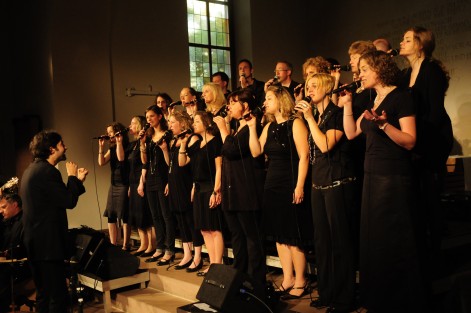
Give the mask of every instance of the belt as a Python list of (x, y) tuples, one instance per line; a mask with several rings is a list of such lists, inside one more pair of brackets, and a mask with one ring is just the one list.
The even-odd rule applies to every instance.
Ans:
[(356, 180), (356, 177), (350, 177), (339, 180), (333, 181), (332, 184), (328, 185), (319, 186), (319, 185), (312, 184), (312, 188), (315, 189), (328, 189), (336, 187), (341, 185), (344, 184), (352, 182)]

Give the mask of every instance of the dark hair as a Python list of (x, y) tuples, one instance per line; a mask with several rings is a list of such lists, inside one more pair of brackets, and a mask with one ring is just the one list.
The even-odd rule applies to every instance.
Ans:
[(285, 64), (291, 72), (292, 70), (293, 72), (293, 67), (291, 63), (287, 61), (283, 60), (280, 60), (276, 62), (276, 64), (281, 63)]
[(158, 93), (155, 97), (155, 103), (157, 106), (157, 98), (160, 97), (164, 99), (167, 103), (167, 106), (173, 102), (172, 98), (166, 93), (162, 92), (163, 93)]
[(221, 80), (226, 82), (229, 83), (229, 79), (228, 75), (224, 72), (219, 71), (214, 73), (211, 76), (211, 81), (213, 77), (220, 76)]
[(245, 103), (244, 102), (248, 103), (248, 106), (250, 110), (254, 110), (257, 105), (255, 99), (253, 92), (249, 89), (247, 88), (243, 88), (233, 92), (228, 96), (228, 100), (236, 100), (237, 97), (239, 102)]
[[(154, 104), (150, 106), (145, 110), (146, 114), (148, 111), (153, 111), (155, 114), (163, 116), (162, 117), (159, 122), (161, 130), (165, 130), (164, 131), (168, 129), (168, 125), (167, 121), (164, 117), (164, 115), (161, 108)], [(154, 130), (151, 126), (147, 131), (147, 135), (153, 135), (154, 131)]]
[(200, 116), (201, 119), (204, 127), (205, 127), (206, 131), (213, 135), (215, 135), (217, 134), (219, 130), (217, 126), (215, 126), (213, 120), (213, 116), (210, 112), (204, 111), (196, 111), (193, 117)]
[(398, 80), (400, 72), (400, 70), (389, 54), (385, 52), (377, 50), (379, 51), (374, 51), (368, 52), (364, 54), (360, 57), (359, 61), (364, 60), (371, 68), (375, 72), (376, 72), (379, 79), (384, 85), (397, 85)]
[(60, 134), (54, 131), (50, 130), (43, 130), (36, 134), (33, 138), (30, 143), (29, 148), (32, 154), (33, 158), (37, 158), (41, 159), (46, 160), (51, 154), (50, 148), (52, 147), (56, 148), (60, 141), (62, 141), (62, 138)]
[(248, 63), (248, 64), (251, 70), (253, 67), (252, 62), (247, 59), (242, 59), (238, 62), (238, 66), (239, 65), (244, 62), (247, 63)]
[(15, 202), (17, 203), (19, 208), (23, 207), (22, 206), (22, 201), (20, 196), (16, 193), (4, 193), (0, 196), (0, 200), (3, 199), (10, 203)]
[(123, 147), (125, 147), (127, 146), (129, 142), (129, 138), (127, 134), (127, 132), (123, 132), (128, 128), (121, 123), (117, 122), (114, 122), (107, 126), (108, 127), (112, 127), (113, 131), (116, 135), (117, 132), (122, 132), (121, 135), (123, 139), (122, 144), (123, 142)]

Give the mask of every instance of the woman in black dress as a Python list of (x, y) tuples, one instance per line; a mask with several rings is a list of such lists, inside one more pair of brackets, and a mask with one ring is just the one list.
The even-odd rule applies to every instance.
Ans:
[(449, 74), (442, 62), (432, 57), (435, 46), (435, 37), (431, 31), (422, 27), (414, 27), (407, 30), (401, 43), (400, 55), (406, 57), (410, 65), (405, 71), (404, 85), (411, 93), (417, 108), (417, 143), (413, 150), (414, 156), (414, 166), (418, 180), (418, 191), (421, 211), (417, 215), (419, 240), (424, 248), (421, 254), (426, 270), (425, 276), (429, 277), (441, 265), (437, 263), (441, 245), (441, 236), (443, 228), (443, 220), (441, 214), (441, 201), (440, 196), (444, 189), (444, 181), (446, 173), (446, 163), (453, 145), (453, 132), (451, 120), (445, 108), (445, 96), (449, 86)]
[[(310, 305), (318, 308), (328, 306), (336, 312), (352, 312), (354, 303), (355, 265), (352, 224), (352, 217), (356, 207), (355, 198), (355, 170), (348, 140), (344, 135), (343, 126), (343, 110), (334, 104), (330, 94), (335, 86), (335, 78), (328, 74), (320, 73), (309, 76), (306, 81), (306, 94), (313, 100), (309, 103), (303, 100), (296, 105), (296, 109), (302, 113), (309, 126), (310, 161), (312, 165), (312, 177), (311, 206), (313, 217), (318, 289), (319, 298)], [(315, 116), (310, 103), (314, 106)]]
[(264, 106), (266, 116), (269, 122), (264, 128), (258, 139), (255, 119), (248, 121), (250, 132), (250, 148), (253, 156), (256, 157), (264, 153), (268, 158), (268, 169), (264, 187), (263, 202), (263, 215), (262, 219), (264, 232), (275, 241), (284, 276), (280, 289), (286, 291), (282, 298), (287, 299), (297, 299), (307, 294), (309, 287), (305, 276), (306, 264), (304, 248), (306, 244), (312, 243), (312, 218), (309, 206), (303, 203), (306, 178), (308, 171), (309, 161), (308, 131), (303, 121), (293, 116), (294, 100), (286, 88), (278, 86), (270, 86), (267, 90)]
[[(222, 142), (219, 134), (215, 134), (211, 114), (203, 111), (198, 111), (195, 113), (193, 125), (194, 132), (197, 136), (186, 137), (182, 140), (179, 152), (179, 165), (183, 166), (191, 162), (194, 185), (194, 193), (193, 202), (194, 208), (195, 228), (201, 230), (208, 253), (211, 264), (223, 264), (224, 243), (222, 230), (224, 225), (223, 218), (220, 207), (221, 199), (221, 165), (222, 161), (221, 152)], [(200, 274), (204, 276), (208, 268)]]
[(421, 281), (414, 227), (411, 216), (416, 208), (416, 194), (414, 190), (411, 153), (416, 141), (416, 126), (413, 99), (407, 91), (401, 90), (395, 86), (399, 72), (397, 65), (386, 52), (375, 51), (363, 54), (359, 59), (360, 78), (365, 88), (375, 88), (377, 96), (373, 101), (369, 102), (363, 114), (355, 121), (353, 116), (351, 96), (348, 92), (339, 98), (339, 102), (344, 108), (344, 115), (343, 119), (345, 135), (350, 139), (364, 133), (366, 137), (366, 146), (361, 214), (360, 243), (360, 293), (362, 305), (367, 309), (376, 312), (423, 312), (423, 287)]
[[(264, 158), (261, 154), (258, 158), (252, 157), (249, 145), (249, 130), (246, 119), (251, 119), (250, 111), (256, 108), (255, 98), (249, 89), (241, 89), (229, 94), (228, 116), (224, 118), (220, 116), (215, 117), (214, 121), (219, 129), (223, 143), (222, 152), (222, 209), (230, 232), (234, 257), (233, 267), (249, 274), (259, 283), (265, 284), (266, 278), (266, 271), (264, 249), (264, 241), (260, 227), (261, 208), (265, 173), (264, 168)], [(236, 128), (231, 135), (228, 120), (234, 120)]]
[(105, 154), (103, 151), (106, 138), (101, 138), (98, 142), (99, 146), (98, 161), (99, 166), (103, 166), (109, 163), (111, 170), (111, 183), (108, 194), (107, 205), (104, 216), (108, 218), (108, 225), (110, 241), (112, 245), (117, 245), (119, 226), (119, 222), (123, 221), (123, 250), (130, 250), (130, 230), (127, 223), (129, 210), (128, 187), (129, 189), (129, 165), (127, 159), (127, 149), (129, 141), (128, 137), (125, 133), (127, 130), (125, 126), (117, 122), (108, 125), (106, 130), (109, 141), (109, 149)]
[[(179, 152), (182, 139), (186, 134), (190, 135), (192, 132), (191, 125), (193, 121), (187, 112), (181, 111), (174, 111), (169, 118), (169, 127), (174, 136), (170, 143), (170, 159), (168, 179), (168, 184), (165, 192), (169, 199), (169, 206), (177, 221), (179, 227), (182, 243), (184, 255), (179, 264), (175, 266), (175, 270), (181, 270), (186, 268), (188, 272), (193, 272), (198, 270), (202, 267), (201, 256), (202, 246), (204, 241), (200, 230), (195, 230), (194, 221), (192, 197), (193, 181), (190, 164), (179, 166)], [(194, 255), (191, 253), (194, 247)]]
[[(134, 116), (131, 121), (129, 128), (129, 134), (135, 138), (130, 144), (128, 161), (130, 166), (129, 189), (129, 218), (128, 222), (129, 226), (137, 228), (140, 240), (140, 245), (134, 255), (139, 256), (145, 253), (153, 253), (154, 249), (154, 241), (152, 229), (153, 225), (146, 195), (143, 186), (144, 179), (142, 171), (143, 167), (140, 152), (140, 145), (141, 143), (139, 133), (144, 129), (150, 125), (146, 123), (144, 116)], [(141, 184), (141, 193), (138, 192), (138, 189)]]
[(145, 166), (145, 188), (156, 234), (156, 250), (153, 256), (145, 261), (148, 263), (158, 261), (157, 265), (167, 265), (174, 260), (175, 254), (175, 229), (174, 220), (168, 205), (168, 200), (164, 193), (168, 180), (168, 167), (169, 161), (168, 144), (171, 137), (171, 133), (168, 129), (167, 123), (160, 108), (156, 105), (152, 105), (146, 109), (146, 119), (150, 126), (146, 133), (145, 147), (141, 151), (141, 158)]

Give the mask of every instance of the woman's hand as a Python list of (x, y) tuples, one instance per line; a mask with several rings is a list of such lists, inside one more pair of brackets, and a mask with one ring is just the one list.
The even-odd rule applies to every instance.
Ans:
[(311, 104), (304, 100), (302, 100), (296, 103), (295, 109), (297, 112), (301, 112), (306, 120), (311, 119), (315, 118), (314, 117), (312, 113), (312, 109)]
[(302, 187), (296, 187), (293, 194), (293, 202), (294, 204), (298, 204), (302, 202), (304, 197), (304, 191)]

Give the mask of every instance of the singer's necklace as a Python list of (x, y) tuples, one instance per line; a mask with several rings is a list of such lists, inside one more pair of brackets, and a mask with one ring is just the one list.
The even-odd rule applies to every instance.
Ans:
[(374, 101), (374, 109), (376, 109), (384, 99), (392, 90), (396, 88), (395, 86), (389, 86), (391, 87), (387, 87), (386, 91), (382, 94), (381, 95), (378, 91)]

